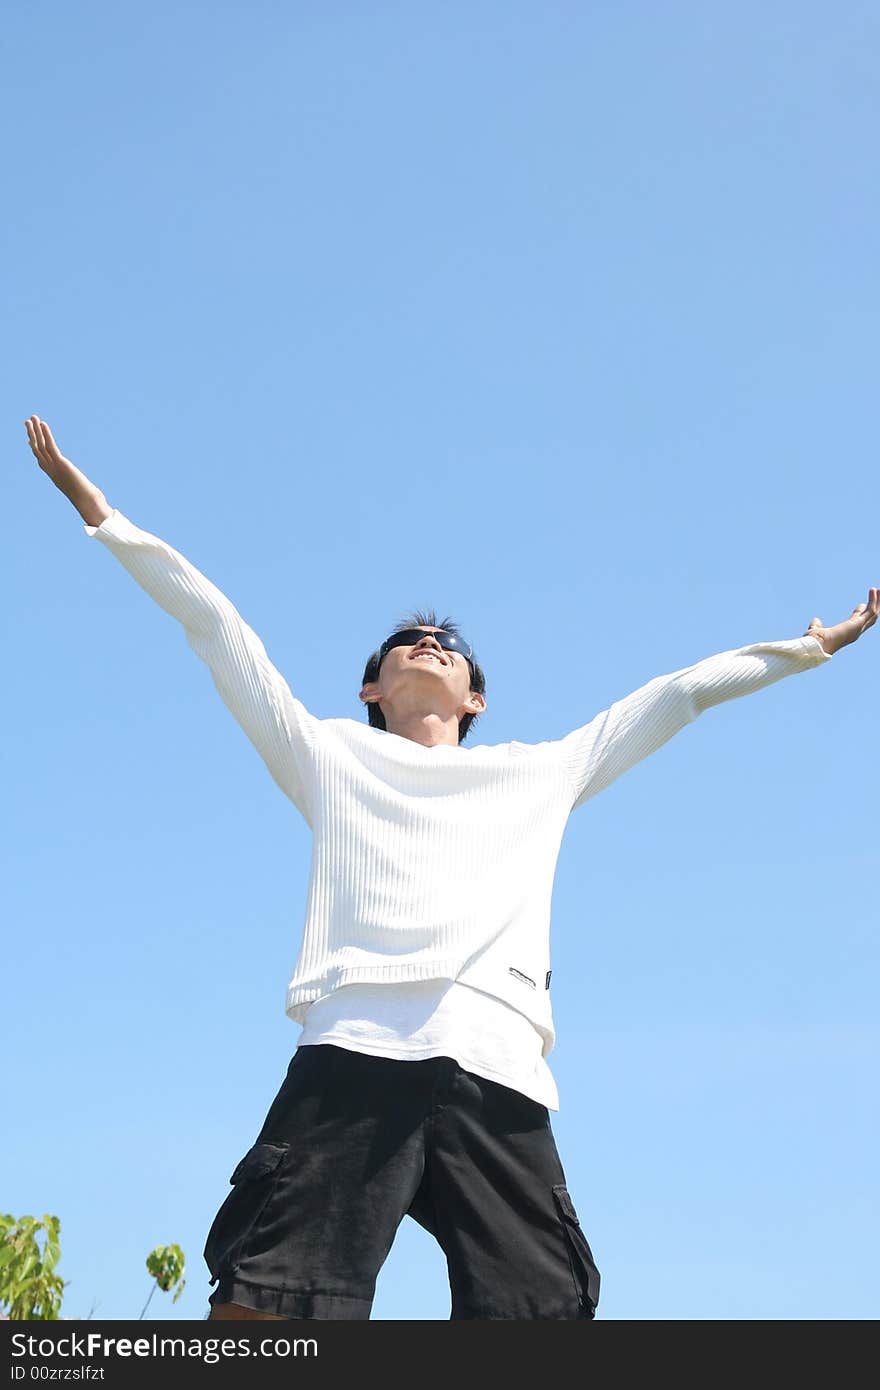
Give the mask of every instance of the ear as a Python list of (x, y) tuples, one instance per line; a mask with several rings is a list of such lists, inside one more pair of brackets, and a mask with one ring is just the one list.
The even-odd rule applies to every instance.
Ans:
[(375, 702), (377, 700), (378, 682), (368, 682), (363, 685), (359, 693), (359, 697), (363, 703)]
[(486, 708), (486, 701), (483, 695), (477, 692), (471, 692), (465, 703), (465, 712), (472, 713), (482, 713)]

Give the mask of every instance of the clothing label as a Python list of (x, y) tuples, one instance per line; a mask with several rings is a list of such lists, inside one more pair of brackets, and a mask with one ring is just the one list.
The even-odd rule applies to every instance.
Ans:
[(509, 973), (510, 973), (534, 989), (536, 988), (535, 981), (515, 968), (513, 967), (509, 967)]

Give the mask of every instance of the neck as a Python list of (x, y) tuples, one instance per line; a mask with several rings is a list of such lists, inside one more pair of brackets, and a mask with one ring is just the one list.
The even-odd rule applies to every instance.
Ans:
[(458, 717), (454, 715), (446, 719), (435, 713), (393, 717), (386, 714), (386, 729), (391, 733), (429, 747), (440, 745), (459, 746), (459, 724)]

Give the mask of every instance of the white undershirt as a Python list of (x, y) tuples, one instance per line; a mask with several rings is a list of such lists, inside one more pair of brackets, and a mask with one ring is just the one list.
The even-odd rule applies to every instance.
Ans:
[(355, 1051), (404, 1060), (415, 1060), (435, 1056), (451, 1056), (467, 1071), (517, 1090), (551, 1110), (560, 1109), (556, 1083), (542, 1052), (542, 1036), (525, 1015), (487, 993), (458, 982), (440, 979), (392, 984), (357, 984), (338, 987), (309, 1006), (298, 1042), (300, 1046), (329, 1043)]

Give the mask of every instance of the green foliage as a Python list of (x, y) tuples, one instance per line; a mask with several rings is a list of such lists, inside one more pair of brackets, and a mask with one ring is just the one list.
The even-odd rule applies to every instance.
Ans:
[(176, 1302), (183, 1290), (186, 1281), (182, 1278), (185, 1266), (184, 1256), (180, 1245), (173, 1244), (168, 1246), (158, 1246), (148, 1255), (146, 1263), (148, 1272), (154, 1276), (160, 1288), (165, 1292), (170, 1291), (179, 1280), (180, 1285), (172, 1301)]
[(140, 1316), (142, 1320), (157, 1285), (165, 1293), (178, 1285), (172, 1301), (176, 1302), (182, 1293), (185, 1286), (183, 1275), (185, 1267), (185, 1261), (182, 1249), (178, 1244), (158, 1246), (147, 1256), (146, 1265), (148, 1271), (156, 1280)]
[[(42, 1221), (30, 1215), (16, 1218), (8, 1214), (0, 1214), (0, 1304), (10, 1320), (58, 1320), (65, 1283), (54, 1271), (61, 1254), (59, 1240), (60, 1218), (44, 1214)], [(41, 1234), (45, 1237), (41, 1248), (38, 1238)]]
[[(59, 1320), (65, 1282), (54, 1272), (61, 1253), (59, 1240), (60, 1222), (58, 1217), (45, 1214), (41, 1221), (31, 1216), (16, 1218), (9, 1214), (0, 1214), (0, 1308), (10, 1320)], [(156, 1286), (167, 1292), (174, 1290), (173, 1302), (177, 1302), (184, 1289), (185, 1258), (180, 1245), (157, 1246), (147, 1257), (146, 1266), (155, 1281), (141, 1315), (142, 1319)]]

